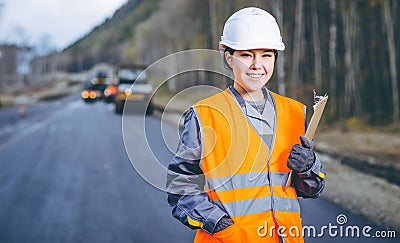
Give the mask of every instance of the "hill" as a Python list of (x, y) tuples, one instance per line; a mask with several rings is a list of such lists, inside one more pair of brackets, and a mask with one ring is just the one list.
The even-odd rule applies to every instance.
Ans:
[(112, 17), (107, 19), (100, 25), (96, 27), (90, 32), (65, 49), (62, 54), (68, 57), (67, 71), (74, 72), (91, 68), (94, 64), (102, 62), (115, 63), (130, 62), (133, 56), (134, 48), (135, 29), (137, 25), (151, 16), (152, 13), (156, 11), (161, 0), (131, 0), (117, 10)]

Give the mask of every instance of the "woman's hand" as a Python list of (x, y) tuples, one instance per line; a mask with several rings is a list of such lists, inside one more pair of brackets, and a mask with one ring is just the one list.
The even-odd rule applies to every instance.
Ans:
[(312, 142), (308, 141), (306, 137), (302, 136), (300, 136), (300, 138), (302, 146), (301, 147), (298, 143), (293, 146), (288, 159), (287, 164), (288, 168), (289, 168), (296, 173), (301, 173), (306, 171), (310, 169), (313, 165), (315, 161), (315, 155), (313, 150), (312, 149)]

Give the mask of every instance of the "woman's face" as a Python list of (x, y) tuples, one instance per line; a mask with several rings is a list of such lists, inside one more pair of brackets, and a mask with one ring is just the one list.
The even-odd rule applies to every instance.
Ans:
[(273, 73), (275, 61), (275, 55), (274, 50), (270, 49), (252, 49), (250, 50), (235, 50), (232, 56), (229, 52), (225, 52), (226, 58), (228, 65), (232, 68), (235, 80), (234, 86), (245, 99), (250, 95), (250, 99), (262, 99), (262, 88), (270, 79)]

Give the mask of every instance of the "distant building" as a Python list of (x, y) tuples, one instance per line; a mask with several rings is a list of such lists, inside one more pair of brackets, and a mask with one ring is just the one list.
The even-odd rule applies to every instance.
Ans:
[(53, 52), (43, 56), (38, 56), (32, 59), (30, 63), (30, 77), (33, 82), (50, 81), (55, 73), (59, 72), (63, 72), (67, 69), (66, 66), (69, 60), (67, 56), (62, 53), (57, 52)]
[(33, 51), (31, 47), (12, 45), (6, 45), (2, 44), (4, 45), (0, 45), (0, 87), (4, 88), (12, 86), (16, 87), (19, 85), (24, 85), (27, 80), (26, 79), (30, 72), (30, 62), (34, 56)]

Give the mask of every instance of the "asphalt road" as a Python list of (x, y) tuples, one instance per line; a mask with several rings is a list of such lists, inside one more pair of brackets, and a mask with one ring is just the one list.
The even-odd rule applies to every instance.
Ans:
[[(26, 108), (26, 117), (20, 119), (16, 108), (0, 111), (0, 242), (168, 242), (191, 242), (195, 234), (172, 217), (164, 192), (151, 185), (141, 177), (133, 167), (124, 146), (121, 117), (113, 113), (112, 105), (102, 103), (84, 104), (77, 95), (60, 101), (40, 104)], [(319, 234), (321, 227), (332, 225), (337, 227), (337, 237), (331, 237), (326, 229), (323, 237), (308, 237), (305, 242), (394, 242), (387, 239), (346, 237), (344, 233), (340, 236), (340, 228), (336, 217), (343, 213), (349, 221), (341, 226), (372, 226), (371, 234), (381, 229), (361, 217), (357, 216), (322, 198), (317, 200), (301, 200), (303, 225), (313, 225)], [(129, 150), (145, 163), (155, 158), (165, 165), (173, 155), (164, 143), (160, 133), (160, 120), (156, 117), (146, 117), (146, 135), (154, 154), (149, 157), (142, 155), (147, 146), (147, 142), (140, 139), (135, 140), (134, 134), (143, 133), (143, 127), (137, 126), (144, 119), (137, 115), (130, 115), (129, 126), (132, 133), (131, 142), (135, 141)], [(163, 124), (163, 130), (170, 134), (175, 134), (175, 127)]]

